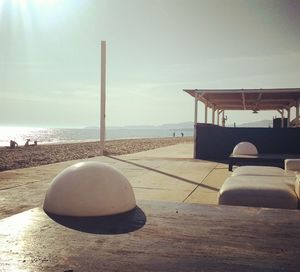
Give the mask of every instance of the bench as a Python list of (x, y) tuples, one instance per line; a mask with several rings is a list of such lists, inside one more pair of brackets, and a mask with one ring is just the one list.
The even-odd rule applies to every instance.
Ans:
[(284, 168), (284, 163), (285, 159), (300, 159), (300, 155), (298, 154), (264, 154), (250, 155), (246, 155), (240, 154), (236, 155), (232, 153), (229, 157), (228, 160), (228, 170), (232, 172), (234, 164), (235, 165), (239, 166), (248, 165), (258, 165), (277, 166), (283, 168)]
[(300, 174), (294, 171), (300, 171), (300, 159), (287, 159), (285, 162), (285, 169), (269, 166), (241, 166), (234, 170), (232, 176), (226, 179), (219, 192), (218, 201), (220, 205), (248, 206), (257, 207), (277, 208), (288, 209), (299, 209), (299, 194)]

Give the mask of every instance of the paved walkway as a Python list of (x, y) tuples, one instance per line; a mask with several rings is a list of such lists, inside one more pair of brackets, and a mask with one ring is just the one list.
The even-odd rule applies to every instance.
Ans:
[[(90, 159), (107, 163), (117, 168), (126, 176), (133, 186), (137, 200), (155, 200), (177, 202), (209, 204), (217, 204), (217, 197), (218, 191), (223, 182), (230, 174), (227, 169), (227, 165), (214, 162), (198, 160), (192, 159), (193, 144), (181, 144), (127, 155), (106, 157), (97, 157)], [(0, 172), (0, 219), (38, 206), (42, 206), (45, 194), (52, 179), (61, 171), (68, 166), (82, 160), (70, 161), (36, 167)]]

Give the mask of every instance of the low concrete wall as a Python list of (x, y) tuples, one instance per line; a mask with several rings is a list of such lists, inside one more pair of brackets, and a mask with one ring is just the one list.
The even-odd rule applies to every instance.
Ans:
[(284, 154), (300, 154), (300, 128), (237, 128), (213, 126), (214, 125), (197, 124), (196, 129), (196, 159), (227, 159), (236, 144), (243, 141), (247, 141), (253, 143), (257, 148), (259, 153)]

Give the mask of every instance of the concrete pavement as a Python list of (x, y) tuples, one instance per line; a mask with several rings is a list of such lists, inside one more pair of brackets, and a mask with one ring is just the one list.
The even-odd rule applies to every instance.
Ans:
[[(127, 177), (133, 187), (135, 194), (137, 200), (152, 200), (193, 203), (210, 204), (217, 204), (217, 196), (219, 188), (230, 174), (227, 169), (227, 165), (214, 162), (198, 160), (192, 159), (193, 147), (192, 143), (185, 143), (151, 150), (138, 153), (119, 156), (104, 156), (88, 159), (107, 163), (115, 167)], [(75, 163), (84, 160), (76, 160), (29, 168), (0, 172), (0, 219), (38, 206), (42, 206), (45, 194), (52, 179), (61, 171), (65, 168)]]

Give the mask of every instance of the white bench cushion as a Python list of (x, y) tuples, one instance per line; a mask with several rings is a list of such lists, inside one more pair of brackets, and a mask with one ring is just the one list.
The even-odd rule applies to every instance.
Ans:
[(253, 176), (283, 176), (285, 175), (285, 171), (282, 168), (270, 166), (241, 166), (233, 170), (232, 176), (250, 175)]
[(268, 176), (253, 176), (247, 175), (245, 176), (233, 176), (228, 178), (224, 183), (219, 192), (219, 204), (224, 205), (249, 206), (256, 207), (278, 208), (289, 209), (298, 209), (298, 198), (294, 191), (295, 187), (295, 178), (290, 177)]
[(300, 171), (300, 159), (286, 159), (285, 162), (285, 170), (288, 171)]

